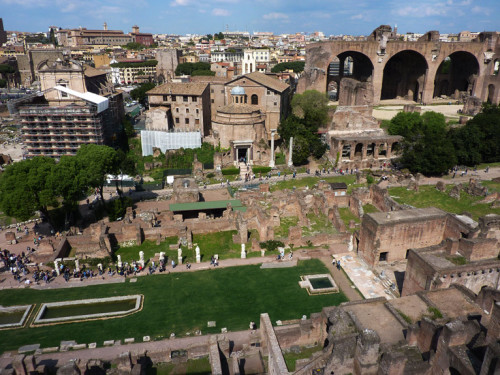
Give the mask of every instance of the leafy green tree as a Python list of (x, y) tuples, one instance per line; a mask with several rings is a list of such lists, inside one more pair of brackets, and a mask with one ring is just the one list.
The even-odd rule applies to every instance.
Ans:
[(117, 152), (112, 148), (107, 146), (91, 144), (81, 146), (76, 155), (80, 164), (84, 166), (83, 175), (84, 180), (87, 186), (100, 189), (101, 200), (104, 202), (103, 189), (107, 174), (116, 174), (119, 170), (120, 161)]
[(177, 69), (176, 67), (175, 74), (178, 75), (191, 75), (195, 71), (210, 71), (211, 68), (209, 63), (201, 62), (197, 62), (195, 63), (184, 63), (178, 64)]
[(455, 152), (452, 141), (448, 135), (445, 117), (441, 114), (433, 112), (427, 112), (422, 115), (418, 113), (408, 114), (399, 114), (392, 119), (388, 129), (392, 134), (398, 134), (404, 137), (402, 148), (403, 152), (401, 159), (403, 166), (413, 172), (418, 172), (428, 175), (441, 175), (445, 173), (457, 163)]
[(35, 158), (22, 161), (9, 165), (0, 177), (0, 205), (4, 213), (17, 219), (22, 221), (27, 220), (34, 215), (36, 211), (40, 211), (49, 220), (49, 207), (58, 207), (57, 193), (53, 185), (51, 176), (55, 167), (55, 160), (49, 157), (35, 157)]
[(303, 71), (305, 66), (305, 62), (301, 61), (296, 61), (292, 62), (288, 62), (280, 63), (274, 66), (271, 70), (272, 73), (276, 73), (281, 72), (288, 70), (293, 70), (293, 72), (298, 73)]
[(315, 90), (308, 90), (301, 94), (295, 94), (292, 100), (292, 109), (294, 114), (303, 120), (304, 125), (311, 131), (317, 131), (319, 127), (326, 124), (328, 120), (328, 99), (325, 94)]
[(151, 82), (146, 83), (142, 84), (141, 85), (130, 92), (131, 97), (136, 100), (139, 101), (144, 104), (144, 103), (146, 96), (146, 92), (154, 88), (155, 84)]
[(0, 88), (5, 88), (7, 85), (7, 81), (4, 79), (0, 79)]
[(500, 106), (488, 104), (484, 104), (481, 112), (468, 122), (466, 126), (474, 126), (475, 128), (480, 130), (481, 136), (480, 152), (482, 161), (487, 163), (500, 161)]
[(311, 155), (309, 142), (306, 137), (299, 135), (300, 136), (294, 137), (293, 144), (292, 160), (295, 165), (301, 165), (307, 163), (310, 153)]

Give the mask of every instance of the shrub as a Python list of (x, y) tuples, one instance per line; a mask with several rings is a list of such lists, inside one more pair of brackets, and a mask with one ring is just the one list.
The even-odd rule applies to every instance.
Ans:
[(122, 197), (120, 198), (112, 201), (107, 204), (107, 209), (110, 221), (114, 221), (118, 218), (125, 216), (126, 208), (133, 205), (133, 200), (129, 197)]
[(237, 168), (226, 168), (221, 170), (223, 176), (230, 175), (236, 175), (240, 173), (239, 169)]
[(429, 308), (428, 306), (428, 311), (431, 315), (431, 318), (435, 320), (438, 319), (442, 318), (443, 316), (440, 310), (434, 307), (430, 306)]
[(279, 247), (284, 247), (284, 243), (280, 241), (274, 240), (267, 240), (269, 241), (261, 242), (260, 243), (261, 248), (265, 249), (269, 251), (273, 251), (277, 249)]
[(271, 171), (271, 167), (259, 166), (253, 166), (252, 169), (253, 173), (267, 173)]
[(211, 172), (206, 175), (207, 178), (211, 178), (215, 177), (215, 174)]
[(374, 177), (370, 174), (368, 174), (366, 178), (367, 180), (367, 182), (369, 185), (374, 183)]

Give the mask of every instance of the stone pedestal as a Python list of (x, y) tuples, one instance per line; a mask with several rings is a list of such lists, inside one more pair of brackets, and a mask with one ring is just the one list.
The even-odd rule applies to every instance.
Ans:
[(144, 256), (144, 252), (142, 251), (140, 251), (139, 254), (140, 259), (139, 262), (140, 263), (142, 268), (144, 268), (145, 264)]
[(293, 165), (292, 155), (293, 147), (293, 137), (290, 138), (289, 149), (289, 154), (288, 167), (292, 167)]
[(117, 255), (117, 264), (119, 268), (122, 268), (123, 262), (122, 264), (121, 255)]
[(241, 244), (241, 259), (246, 259), (246, 253), (245, 244)]
[(165, 259), (165, 252), (160, 252), (159, 260), (162, 261), (166, 260)]
[(80, 271), (79, 262), (79, 261), (77, 258), (75, 261), (75, 269), (78, 273)]
[(196, 256), (196, 263), (199, 263), (197, 264), (201, 263), (201, 259), (200, 250), (198, 246), (197, 246), (195, 250)]
[(265, 257), (265, 249), (261, 249), (261, 256), (264, 257)]
[(183, 263), (182, 250), (180, 247), (178, 250), (178, 263), (179, 265)]
[(55, 270), (58, 276), (60, 275), (59, 262), (57, 259), (54, 262), (54, 264)]

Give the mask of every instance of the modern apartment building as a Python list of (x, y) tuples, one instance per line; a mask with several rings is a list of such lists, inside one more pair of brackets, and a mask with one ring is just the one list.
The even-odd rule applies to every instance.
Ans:
[(121, 135), (121, 120), (124, 115), (122, 94), (114, 91), (113, 87), (107, 82), (106, 73), (72, 60), (67, 59), (63, 60), (59, 59), (54, 62), (42, 62), (39, 68), (43, 96), (35, 95), (12, 102), (9, 109), (14, 114), (18, 114), (22, 127), (22, 135), (27, 149), (25, 157), (31, 157), (42, 155), (58, 158), (64, 155), (74, 155), (82, 144), (104, 144), (113, 145)]

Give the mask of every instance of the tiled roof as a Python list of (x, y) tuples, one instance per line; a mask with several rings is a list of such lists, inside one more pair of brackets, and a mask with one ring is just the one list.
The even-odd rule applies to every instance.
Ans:
[(162, 85), (156, 87), (146, 93), (146, 94), (151, 95), (166, 95), (170, 94), (177, 95), (195, 95), (199, 96), (203, 94), (209, 83), (194, 83), (166, 83)]
[(282, 92), (289, 88), (289, 85), (277, 79), (262, 73), (257, 72), (253, 72), (245, 75), (243, 77), (239, 77), (236, 79), (247, 78), (252, 80), (255, 82), (279, 92)]

